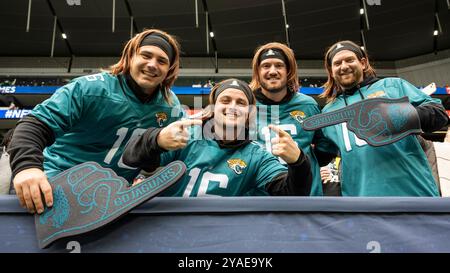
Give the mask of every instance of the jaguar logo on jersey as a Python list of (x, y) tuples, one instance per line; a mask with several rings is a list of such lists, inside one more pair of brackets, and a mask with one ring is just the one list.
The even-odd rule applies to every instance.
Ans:
[(165, 124), (162, 124), (168, 119), (167, 114), (163, 112), (160, 112), (155, 114), (158, 125), (161, 127)]
[(301, 111), (297, 110), (295, 111), (290, 112), (290, 116), (294, 119), (300, 123), (303, 123), (303, 119), (307, 118), (306, 117), (305, 113)]
[(227, 161), (229, 168), (230, 168), (238, 175), (242, 173), (243, 169), (244, 169), (248, 166), (247, 165), (243, 160), (239, 159), (229, 159)]

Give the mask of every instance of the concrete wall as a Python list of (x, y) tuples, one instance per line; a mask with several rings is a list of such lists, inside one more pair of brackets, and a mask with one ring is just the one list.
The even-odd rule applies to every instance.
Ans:
[(405, 79), (418, 86), (425, 86), (432, 82), (435, 82), (437, 86), (442, 87), (450, 84), (450, 49), (445, 51), (442, 51), (437, 54), (430, 54), (402, 60), (396, 61), (396, 68), (398, 76)]

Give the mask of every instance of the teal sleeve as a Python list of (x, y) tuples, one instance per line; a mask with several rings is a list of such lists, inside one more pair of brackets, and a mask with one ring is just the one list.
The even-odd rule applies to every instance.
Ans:
[(406, 96), (410, 99), (409, 100), (412, 105), (417, 107), (417, 106), (430, 103), (434, 103), (441, 104), (441, 100), (433, 98), (432, 98), (413, 85), (407, 81), (402, 79), (400, 79), (400, 88), (401, 92), (400, 96)]
[[(332, 154), (338, 154), (339, 151), (337, 146), (335, 145), (333, 141), (332, 141), (326, 137), (325, 136), (322, 129), (318, 129), (320, 130), (316, 130), (314, 136), (313, 141), (312, 141), (315, 146), (314, 148), (320, 151)], [(322, 109), (322, 113), (324, 112)], [(319, 113), (321, 113), (320, 110)]]
[[(314, 136), (312, 142), (315, 145), (314, 148), (324, 152), (336, 154), (338, 152), (338, 148), (335, 146), (333, 142), (324, 136), (323, 131), (320, 129), (314, 132)], [(319, 105), (314, 105), (313, 108), (313, 115), (320, 114), (321, 112), (318, 106)]]
[(175, 94), (176, 93), (171, 92), (173, 100), (173, 104), (171, 108), (172, 108), (171, 113), (171, 117), (174, 121), (182, 119), (187, 117), (186, 109), (189, 109), (189, 107), (181, 104), (178, 98)]
[[(259, 163), (255, 179), (256, 187), (257, 191), (261, 191), (266, 192), (265, 188), (266, 184), (270, 182), (277, 176), (288, 171), (287, 167), (281, 164), (277, 158), (264, 150), (259, 153), (259, 157), (258, 161)], [(253, 156), (258, 156), (258, 154), (254, 154)]]
[(322, 113), (321, 112), (319, 107), (318, 104), (314, 104), (312, 107), (313, 113), (312, 113), (313, 115), (318, 114)]
[(184, 108), (180, 105), (175, 105), (174, 107), (173, 105), (171, 116), (175, 121), (182, 119), (187, 118), (187, 114)]
[(61, 136), (71, 129), (80, 119), (82, 115), (84, 106), (82, 92), (79, 83), (75, 81), (64, 86), (58, 89), (50, 98), (39, 104), (32, 110), (31, 114), (43, 122), (51, 128), (55, 135), (55, 137)]
[[(180, 103), (178, 98), (172, 91), (173, 99), (173, 105), (171, 114), (172, 122), (174, 122), (183, 119), (187, 117), (187, 113), (183, 107)], [(174, 161), (179, 159), (180, 155), (180, 150), (176, 150), (172, 151), (168, 151), (161, 154), (160, 155), (160, 166), (164, 166)]]
[(178, 159), (179, 155), (179, 154), (178, 150), (174, 150), (176, 151), (171, 151), (165, 152), (160, 155), (160, 166), (164, 166)]

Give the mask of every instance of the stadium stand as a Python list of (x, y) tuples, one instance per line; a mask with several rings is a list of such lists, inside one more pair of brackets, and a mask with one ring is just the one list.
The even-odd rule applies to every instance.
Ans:
[[(348, 39), (356, 41), (367, 50), (380, 78), (401, 77), (421, 89), (434, 82), (438, 89), (430, 96), (441, 100), (450, 117), (450, 7), (447, 0), (425, 1), (421, 0), (383, 1), (372, 0), (350, 1), (323, 0), (319, 1), (282, 1), (278, 0), (248, 1), (197, 1), (173, 0), (169, 1), (157, 0), (150, 6), (147, 1), (118, 1), (113, 9), (110, 0), (23, 1), (0, 1), (0, 37), (7, 37), (0, 44), (0, 95), (5, 102), (0, 107), (0, 139), (37, 105), (51, 96), (58, 88), (78, 77), (98, 73), (117, 61), (125, 42), (143, 29), (153, 26), (174, 34), (178, 37), (182, 47), (180, 74), (173, 89), (182, 104), (188, 107), (188, 114), (194, 114), (207, 104), (209, 90), (215, 83), (233, 76), (249, 82), (252, 76), (251, 61), (256, 47), (271, 41), (286, 43), (294, 50), (298, 63), (300, 92), (313, 97), (322, 108), (327, 102), (319, 96), (327, 79), (323, 58), (328, 46), (339, 40)], [(35, 219), (21, 208), (15, 195), (0, 195), (0, 252), (68, 252), (74, 242), (81, 252), (241, 253), (344, 252), (450, 252), (450, 202), (447, 198), (379, 197), (285, 197), (177, 198), (157, 197), (136, 208), (115, 223), (86, 234), (62, 239), (45, 249), (40, 249), (36, 240)], [(448, 130), (448, 126), (434, 132), (421, 135), (429, 141), (442, 142)], [(448, 160), (448, 145), (437, 144), (439, 164)], [(450, 185), (446, 177), (442, 177), (440, 185)], [(450, 196), (450, 189), (446, 189), (442, 193)], [(158, 7), (159, 14), (155, 14), (154, 6)], [(16, 108), (9, 109), (13, 100)]]

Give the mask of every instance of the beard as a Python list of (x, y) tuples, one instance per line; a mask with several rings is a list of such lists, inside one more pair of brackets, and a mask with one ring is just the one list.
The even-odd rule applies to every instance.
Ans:
[(287, 87), (286, 84), (281, 84), (280, 87), (272, 87), (268, 86), (265, 82), (261, 82), (261, 87), (265, 90), (266, 90), (271, 93), (275, 94), (280, 92), (284, 90)]
[(337, 80), (337, 81), (342, 88), (345, 89), (350, 89), (357, 85), (359, 83), (355, 80), (356, 81), (346, 82)]
[(362, 72), (357, 70), (356, 69), (353, 73), (353, 78), (350, 80), (344, 80), (343, 81), (342, 76), (339, 76), (335, 77), (335, 81), (344, 89), (350, 89), (354, 87), (360, 83), (361, 82), (360, 79), (364, 79), (360, 76), (362, 76)]

